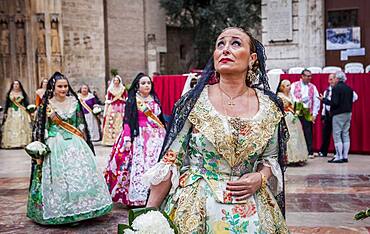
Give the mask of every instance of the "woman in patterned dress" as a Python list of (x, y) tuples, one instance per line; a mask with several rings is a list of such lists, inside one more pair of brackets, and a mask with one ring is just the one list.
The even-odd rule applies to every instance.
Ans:
[(25, 146), (31, 142), (32, 129), (31, 122), (31, 118), (30, 114), (27, 109), (29, 103), (27, 95), (20, 81), (16, 80), (12, 82), (12, 83), (7, 95), (6, 103), (5, 107), (2, 127), (2, 131), (1, 148), (21, 148)]
[(108, 88), (105, 103), (104, 117), (103, 124), (103, 131), (102, 144), (105, 145), (112, 146), (119, 135), (121, 133), (122, 129), (124, 114), (126, 99), (127, 95), (125, 87), (120, 76), (116, 75), (111, 81)]
[(160, 102), (155, 92), (151, 78), (143, 73), (139, 73), (132, 83), (129, 92), (125, 112), (124, 129), (112, 148), (108, 165), (105, 171), (105, 177), (114, 202), (119, 202), (128, 206), (144, 206), (146, 202), (148, 193), (149, 186), (143, 184), (142, 175), (157, 163), (164, 139), (165, 133), (164, 121), (161, 110)]
[(97, 115), (93, 113), (94, 106), (99, 105), (96, 96), (95, 96), (91, 93), (88, 85), (84, 84), (80, 87), (79, 93), (78, 91), (78, 96), (82, 105), (85, 117), (88, 127), (90, 135), (91, 141), (95, 142), (101, 140), (101, 134), (100, 121)]
[(291, 83), (287, 80), (282, 80), (279, 84), (277, 89), (278, 91), (278, 95), (282, 100), (284, 105), (284, 109), (286, 114), (285, 118), (289, 132), (290, 138), (287, 144), (287, 164), (296, 164), (303, 165), (308, 159), (308, 152), (306, 148), (301, 146), (306, 144), (303, 131), (302, 126), (299, 120), (298, 116), (295, 116), (294, 111), (294, 104), (290, 95)]
[(282, 166), (285, 153), (286, 141), (289, 136), (284, 121), (282, 103), (269, 89), (265, 69), (264, 47), (252, 35), (241, 28), (227, 28), (218, 36), (213, 56), (213, 61), (208, 64), (196, 86), (179, 100), (174, 107), (174, 116), (168, 129), (161, 155), (161, 161), (144, 175), (144, 181), (152, 185), (147, 207), (159, 207), (168, 214), (181, 233), (289, 233), (283, 216), (284, 204), (284, 183)]
[(103, 177), (98, 170), (94, 153), (94, 149), (91, 143), (87, 126), (81, 104), (77, 96), (71, 88), (67, 79), (61, 73), (56, 72), (48, 82), (47, 90), (38, 111), (33, 133), (33, 140), (42, 142), (50, 148), (50, 153), (43, 158), (36, 158), (32, 160), (31, 182), (28, 197), (27, 216), (35, 222), (40, 224), (49, 225), (54, 225), (72, 223), (101, 216), (106, 214), (112, 210), (112, 204), (108, 190)]

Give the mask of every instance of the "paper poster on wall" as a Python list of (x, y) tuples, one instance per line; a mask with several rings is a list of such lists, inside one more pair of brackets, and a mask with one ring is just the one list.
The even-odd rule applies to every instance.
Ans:
[(347, 61), (348, 59), (348, 55), (346, 50), (342, 50), (340, 53), (340, 61)]
[(346, 52), (347, 50), (347, 55), (350, 56), (364, 56), (365, 54), (365, 48), (357, 48), (355, 49), (347, 49)]
[(360, 27), (351, 27), (347, 28), (332, 28), (326, 29), (326, 49), (329, 50), (338, 50), (347, 49), (360, 48), (361, 46)]

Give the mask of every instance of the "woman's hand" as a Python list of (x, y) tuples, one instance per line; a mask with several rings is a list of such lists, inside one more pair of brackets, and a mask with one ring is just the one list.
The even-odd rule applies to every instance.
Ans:
[(130, 151), (132, 145), (130, 141), (126, 141), (124, 145), (124, 150), (126, 151)]
[(232, 196), (236, 197), (236, 201), (241, 201), (245, 200), (251, 196), (259, 189), (260, 189), (262, 181), (262, 175), (259, 172), (255, 173), (249, 173), (242, 176), (239, 180), (233, 181), (228, 181), (226, 189), (232, 192)]

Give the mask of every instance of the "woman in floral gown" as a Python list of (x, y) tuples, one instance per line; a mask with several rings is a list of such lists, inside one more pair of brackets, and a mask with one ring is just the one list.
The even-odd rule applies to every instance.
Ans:
[(98, 116), (93, 113), (94, 106), (98, 105), (98, 102), (96, 97), (91, 93), (88, 85), (84, 84), (83, 84), (80, 89), (78, 93), (78, 96), (82, 105), (85, 117), (88, 127), (91, 141), (95, 142), (101, 140), (101, 136), (100, 121), (98, 117)]
[(20, 148), (25, 146), (31, 142), (31, 135), (32, 130), (30, 113), (28, 112), (27, 107), (29, 103), (27, 95), (20, 81), (16, 80), (12, 83), (7, 95), (6, 103), (5, 107), (3, 120), (2, 131), (1, 148)]
[(112, 204), (108, 190), (103, 177), (99, 172), (96, 164), (93, 146), (92, 146), (82, 108), (77, 96), (71, 88), (66, 78), (61, 73), (56, 72), (48, 82), (47, 90), (38, 111), (33, 133), (34, 140), (40, 141), (48, 146), (51, 152), (42, 159), (36, 159), (32, 160), (32, 164), (31, 181), (28, 198), (27, 216), (37, 223), (41, 224), (50, 225), (72, 223), (87, 219), (98, 217), (106, 214), (112, 210)]
[(165, 134), (164, 120), (162, 114), (159, 100), (154, 91), (152, 80), (147, 76), (140, 72), (132, 83), (130, 88), (125, 111), (124, 129), (112, 148), (108, 165), (105, 172), (105, 177), (114, 202), (118, 202), (130, 206), (144, 206), (146, 202), (148, 193), (149, 186), (144, 184), (142, 180), (142, 175), (152, 167), (158, 161)]
[(284, 204), (283, 188), (284, 182), (281, 167), (284, 160), (286, 141), (289, 135), (284, 122), (282, 103), (269, 89), (265, 69), (263, 45), (241, 28), (226, 28), (217, 39), (213, 59), (204, 69), (202, 76), (195, 87), (181, 98), (174, 107), (174, 116), (169, 127), (162, 150), (160, 162), (144, 175), (144, 181), (152, 185), (147, 207), (159, 207), (168, 214), (181, 233), (289, 233), (283, 216)]
[(287, 162), (290, 164), (298, 164), (303, 165), (308, 159), (308, 152), (306, 148), (300, 146), (305, 145), (305, 140), (304, 135), (301, 124), (298, 117), (294, 115), (294, 104), (291, 98), (290, 93), (291, 85), (290, 81), (286, 80), (282, 80), (278, 86), (278, 95), (282, 100), (284, 105), (284, 109), (286, 114), (285, 119), (289, 130), (290, 138), (287, 144)]
[(121, 76), (116, 75), (111, 81), (108, 88), (106, 97), (104, 114), (103, 127), (103, 131), (102, 144), (105, 145), (112, 146), (122, 130), (123, 120), (124, 116), (125, 104), (127, 95), (125, 87), (122, 82)]

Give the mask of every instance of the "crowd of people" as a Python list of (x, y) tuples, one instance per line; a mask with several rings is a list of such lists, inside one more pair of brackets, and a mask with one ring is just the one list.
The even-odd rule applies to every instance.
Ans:
[[(27, 216), (37, 223), (50, 225), (73, 223), (107, 214), (112, 208), (112, 202), (118, 202), (130, 207), (157, 207), (167, 213), (181, 233), (216, 233), (227, 230), (242, 233), (289, 233), (284, 217), (284, 170), (287, 163), (304, 165), (308, 158), (314, 156), (312, 145), (312, 130), (318, 115), (321, 101), (324, 105), (322, 115), (324, 140), (320, 152), (321, 156), (327, 156), (331, 129), (333, 133), (336, 153), (330, 163), (348, 162), (349, 134), (352, 104), (358, 97), (345, 83), (345, 73), (338, 73), (329, 75), (329, 88), (322, 96), (311, 82), (311, 71), (304, 70), (300, 81), (291, 84), (288, 80), (281, 80), (276, 93), (270, 91), (265, 68), (265, 57), (263, 45), (248, 32), (240, 28), (231, 27), (223, 30), (217, 38), (212, 61), (207, 64), (199, 78), (174, 106), (170, 122), (166, 123), (162, 116), (161, 105), (150, 77), (142, 73), (137, 75), (127, 90), (121, 77), (115, 76), (110, 82), (103, 108), (99, 106), (103, 104), (84, 83), (76, 94), (65, 76), (57, 71), (49, 80), (43, 80), (36, 92), (36, 107), (33, 115), (27, 96), (20, 81), (13, 82), (7, 95), (1, 142), (1, 148), (20, 148), (37, 141), (47, 146), (50, 152), (42, 157), (32, 157), (31, 180), (28, 199)], [(112, 147), (104, 173), (98, 171), (92, 141), (100, 141), (104, 145)], [(103, 111), (103, 121), (101, 125), (99, 115)], [(302, 150), (302, 143), (307, 147)]]
[[(327, 162), (331, 163), (344, 163), (348, 162), (348, 154), (350, 146), (350, 139), (349, 134), (352, 109), (352, 103), (358, 99), (358, 95), (349, 86), (345, 84), (346, 76), (344, 72), (337, 72), (329, 75), (328, 78), (329, 87), (320, 95), (315, 85), (311, 83), (312, 73), (306, 69), (302, 71), (300, 80), (291, 84), (289, 80), (281, 80), (277, 89), (277, 95), (282, 99), (286, 115), (285, 118), (289, 129), (290, 139), (287, 144), (288, 154), (288, 163), (304, 165), (308, 158), (314, 158), (315, 156), (327, 157), (331, 138), (333, 137), (334, 141), (335, 151), (334, 157)], [(320, 106), (320, 102), (322, 103), (321, 120), (323, 122), (322, 135), (322, 144), (318, 153), (314, 154), (312, 146), (313, 134), (313, 127), (319, 114)], [(305, 142), (307, 150), (301, 147)]]

